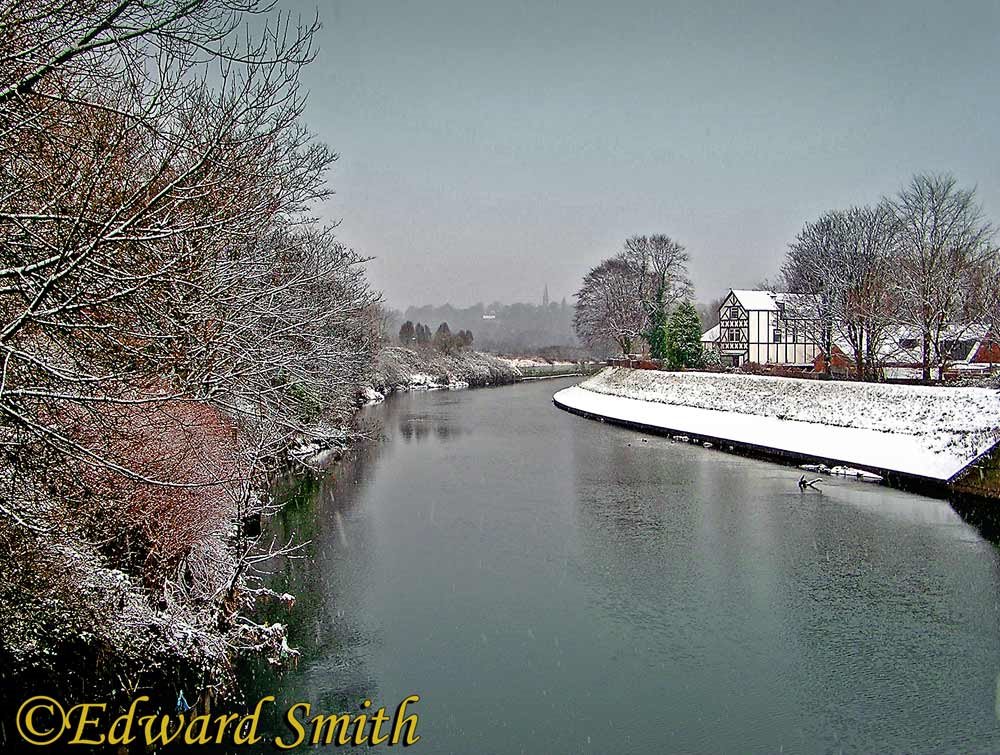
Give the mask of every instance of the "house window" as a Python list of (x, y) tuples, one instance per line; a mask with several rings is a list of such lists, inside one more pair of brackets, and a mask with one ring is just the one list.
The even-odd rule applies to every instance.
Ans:
[(775, 328), (773, 332), (773, 343), (782, 343), (782, 333), (779, 328)]
[(798, 336), (797, 327), (792, 325), (790, 334), (791, 342), (797, 342)]
[(731, 306), (729, 309), (729, 319), (740, 319), (740, 308), (737, 306)]
[(727, 330), (727, 340), (733, 343), (737, 343), (741, 341), (739, 330), (737, 329), (731, 328)]

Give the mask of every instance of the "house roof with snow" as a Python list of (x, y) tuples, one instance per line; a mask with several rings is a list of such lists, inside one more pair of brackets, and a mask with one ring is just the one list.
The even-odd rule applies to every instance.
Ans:
[(700, 341), (703, 343), (714, 343), (719, 340), (721, 333), (721, 325), (718, 324), (702, 334)]
[(744, 309), (758, 311), (774, 311), (778, 309), (774, 292), (765, 290), (741, 290), (733, 289), (732, 293), (736, 298)]
[[(941, 336), (941, 344), (947, 360), (951, 362), (974, 362), (981, 348), (993, 342), (989, 326), (981, 324), (964, 325), (960, 324), (945, 329)], [(922, 359), (922, 337), (914, 328), (901, 327), (886, 335), (879, 344), (878, 357), (882, 361), (893, 364), (919, 364)], [(850, 353), (850, 348), (845, 342), (845, 353)]]
[(766, 290), (742, 290), (732, 289), (732, 293), (744, 309), (750, 311), (782, 311), (791, 317), (816, 317), (818, 297), (811, 294), (785, 293)]

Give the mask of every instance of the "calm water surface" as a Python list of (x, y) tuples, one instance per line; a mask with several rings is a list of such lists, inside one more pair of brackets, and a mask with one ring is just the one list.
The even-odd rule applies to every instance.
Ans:
[(563, 413), (552, 406), (550, 395), (572, 379), (485, 390), (410, 394), (364, 411), (372, 437), (328, 479), (291, 506), (276, 529), (311, 539), (306, 558), (280, 564), (274, 581), (298, 595), (296, 608), (284, 617), (303, 656), (297, 668), (276, 679), (259, 672), (256, 683), (284, 703), (305, 699), (322, 711), (357, 710), (365, 696), (392, 707), (411, 692), (421, 695), (418, 753), (676, 753), (1000, 752), (997, 693), (1000, 670), (1000, 579), (997, 550), (942, 502), (855, 482), (828, 480), (822, 493), (798, 491), (796, 470), (623, 430)]

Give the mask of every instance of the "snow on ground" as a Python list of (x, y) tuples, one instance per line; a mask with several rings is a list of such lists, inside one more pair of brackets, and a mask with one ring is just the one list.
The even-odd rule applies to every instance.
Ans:
[(434, 376), (424, 373), (414, 373), (409, 376), (408, 388), (412, 390), (421, 389), (437, 389), (444, 386), (436, 380)]
[(364, 387), (362, 390), (362, 400), (365, 405), (372, 405), (380, 403), (385, 399), (385, 395), (371, 387)]
[(499, 357), (500, 360), (516, 368), (548, 367), (569, 366), (576, 366), (575, 362), (555, 360), (557, 361), (551, 361), (538, 357)]
[(400, 347), (384, 347), (378, 354), (372, 388), (385, 395), (393, 391), (430, 390), (500, 384), (514, 382), (520, 373), (516, 368), (492, 355), (469, 351), (447, 355), (427, 349), (413, 350)]
[(706, 435), (828, 459), (944, 480), (949, 479), (1000, 440), (1000, 392), (983, 388), (951, 388), (819, 381), (759, 376), (704, 373), (677, 373), (611, 368), (555, 395), (558, 404), (611, 418), (668, 428), (679, 432)]

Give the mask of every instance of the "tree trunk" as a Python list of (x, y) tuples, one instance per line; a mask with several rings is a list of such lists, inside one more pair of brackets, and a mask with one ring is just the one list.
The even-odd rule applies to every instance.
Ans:
[(929, 330), (925, 329), (923, 334), (922, 343), (922, 377), (924, 381), (929, 381), (931, 377), (930, 370), (930, 335)]
[(832, 350), (833, 346), (832, 337), (832, 327), (826, 326), (824, 333), (824, 338), (825, 342), (824, 347), (824, 375), (827, 377), (832, 377)]

